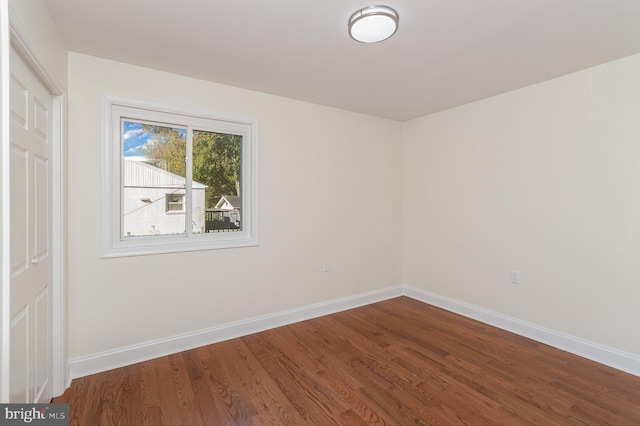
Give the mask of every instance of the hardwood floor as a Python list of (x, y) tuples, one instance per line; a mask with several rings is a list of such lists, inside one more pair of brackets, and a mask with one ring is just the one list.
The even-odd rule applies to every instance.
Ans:
[(640, 425), (640, 378), (404, 297), (283, 327), (74, 380), (70, 389), (53, 402), (70, 402), (71, 425), (388, 425), (431, 424), (454, 425)]

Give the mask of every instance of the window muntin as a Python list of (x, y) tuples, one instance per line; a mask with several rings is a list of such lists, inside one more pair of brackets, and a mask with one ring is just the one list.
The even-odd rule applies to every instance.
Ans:
[(253, 121), (215, 117), (211, 115), (148, 105), (104, 97), (103, 174), (103, 257), (110, 257), (257, 245), (257, 124)]

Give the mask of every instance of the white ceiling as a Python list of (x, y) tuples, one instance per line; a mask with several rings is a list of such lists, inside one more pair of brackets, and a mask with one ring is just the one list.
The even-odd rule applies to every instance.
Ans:
[(380, 43), (367, 45), (356, 42), (347, 35), (347, 19), (359, 8), (377, 3), (359, 0), (200, 0), (45, 0), (69, 50), (268, 93), (391, 119), (403, 121), (505, 92), (640, 52), (640, 0), (390, 0), (383, 3), (396, 9), (400, 16), (400, 28), (392, 38)]

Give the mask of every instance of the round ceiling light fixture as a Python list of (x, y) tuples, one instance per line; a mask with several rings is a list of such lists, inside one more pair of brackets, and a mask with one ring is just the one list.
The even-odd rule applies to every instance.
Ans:
[(349, 18), (348, 27), (350, 36), (355, 40), (364, 43), (376, 43), (388, 39), (397, 31), (399, 23), (399, 17), (397, 12), (393, 9), (389, 7), (380, 5), (373, 5), (357, 11)]

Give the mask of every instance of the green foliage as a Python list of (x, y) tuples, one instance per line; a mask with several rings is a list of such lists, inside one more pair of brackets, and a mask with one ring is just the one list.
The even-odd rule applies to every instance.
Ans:
[[(213, 208), (219, 200), (222, 195), (238, 195), (240, 181), (242, 136), (194, 130), (192, 141), (192, 177), (194, 181), (207, 185), (205, 192), (206, 208)], [(168, 127), (148, 125), (142, 125), (145, 131), (153, 134), (154, 143), (148, 145), (144, 156), (151, 159), (156, 166), (181, 176), (186, 176), (186, 142), (184, 133)]]
[(206, 193), (206, 208), (213, 208), (222, 195), (237, 195), (237, 186), (240, 180), (241, 160), (241, 147), (242, 137), (237, 135), (225, 134), (202, 131), (194, 131), (193, 138), (193, 179), (208, 186)]

